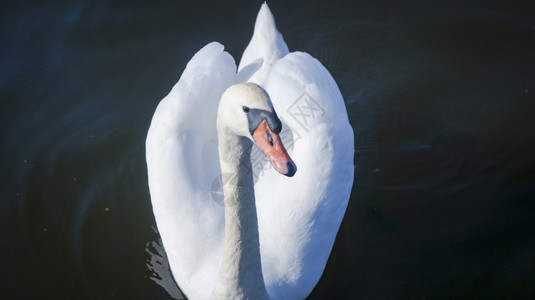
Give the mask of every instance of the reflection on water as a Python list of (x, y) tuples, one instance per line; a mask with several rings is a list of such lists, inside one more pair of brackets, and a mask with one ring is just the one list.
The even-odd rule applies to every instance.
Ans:
[[(172, 275), (165, 251), (162, 245), (161, 238), (156, 241), (147, 242), (146, 251), (150, 256), (150, 258), (147, 262), (147, 266), (151, 273), (148, 277), (160, 286), (165, 289), (168, 295), (174, 299), (185, 299), (185, 298), (178, 287)], [(157, 232), (156, 228), (154, 232)]]
[[(324, 64), (339, 84), (355, 134), (355, 180), (349, 206), (325, 272), (310, 299), (401, 298), (533, 298), (534, 286), (535, 171), (535, 123), (535, 55), (534, 8), (532, 1), (499, 2), (435, 1), (402, 2), (384, 0), (374, 1), (269, 1), (289, 48), (309, 52)], [(67, 1), (53, 5), (22, 2), (7, 2), (0, 13), (0, 88), (1, 172), (0, 231), (3, 292), (6, 299), (181, 299), (171, 281), (152, 215), (144, 157), (144, 140), (155, 107), (177, 81), (188, 60), (199, 48), (216, 39), (237, 59), (249, 41), (260, 1), (148, 3)]]

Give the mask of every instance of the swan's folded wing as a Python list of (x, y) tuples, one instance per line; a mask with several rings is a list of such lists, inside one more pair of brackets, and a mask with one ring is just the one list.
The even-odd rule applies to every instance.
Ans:
[(270, 96), (274, 106), (285, 127), (291, 130), (291, 135), (283, 136), (283, 141), (297, 167), (297, 174), (291, 178), (282, 176), (269, 166), (259, 173), (255, 189), (257, 200), (263, 273), (268, 291), (273, 299), (303, 299), (310, 293), (322, 274), (348, 203), (353, 180), (353, 157), (354, 153), (353, 134), (341, 94), (333, 78), (321, 63), (306, 53), (295, 52), (287, 55), (273, 65), (265, 83), (265, 87)]
[(191, 59), (178, 82), (157, 107), (146, 139), (146, 153), (151, 199), (156, 220), (174, 277), (188, 297), (206, 298), (215, 284), (222, 246), (224, 230), (224, 210), (210, 197), (210, 187), (219, 175), (219, 161), (217, 147), (216, 115), (220, 96), (227, 87), (234, 83), (236, 74), (236, 66), (233, 59), (220, 44), (214, 42), (205, 46)]

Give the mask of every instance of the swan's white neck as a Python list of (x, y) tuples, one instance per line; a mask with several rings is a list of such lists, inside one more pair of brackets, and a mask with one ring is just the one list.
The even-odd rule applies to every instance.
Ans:
[(261, 267), (258, 224), (254, 192), (254, 185), (250, 155), (252, 146), (252, 142), (248, 138), (236, 135), (229, 128), (218, 128), (219, 152), (221, 169), (223, 177), (225, 216), (225, 235), (222, 262), (220, 267), (218, 280), (214, 292), (217, 299), (269, 299), (265, 286)]

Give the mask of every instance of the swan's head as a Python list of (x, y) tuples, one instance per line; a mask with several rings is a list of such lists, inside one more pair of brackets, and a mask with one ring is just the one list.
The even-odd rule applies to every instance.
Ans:
[(257, 143), (272, 165), (276, 170), (282, 174), (290, 177), (294, 175), (297, 169), (295, 164), (288, 154), (279, 136), (282, 128), (282, 124), (275, 111), (268, 95), (264, 89), (256, 84), (252, 83), (243, 83), (231, 86), (222, 94), (218, 110), (217, 124), (218, 130), (227, 129), (235, 135), (246, 137)]

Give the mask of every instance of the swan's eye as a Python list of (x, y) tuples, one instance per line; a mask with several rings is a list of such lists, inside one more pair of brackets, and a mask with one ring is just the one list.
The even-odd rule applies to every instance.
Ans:
[(246, 106), (242, 106), (243, 111), (246, 113), (248, 113), (250, 109), (248, 109), (250, 108)]

